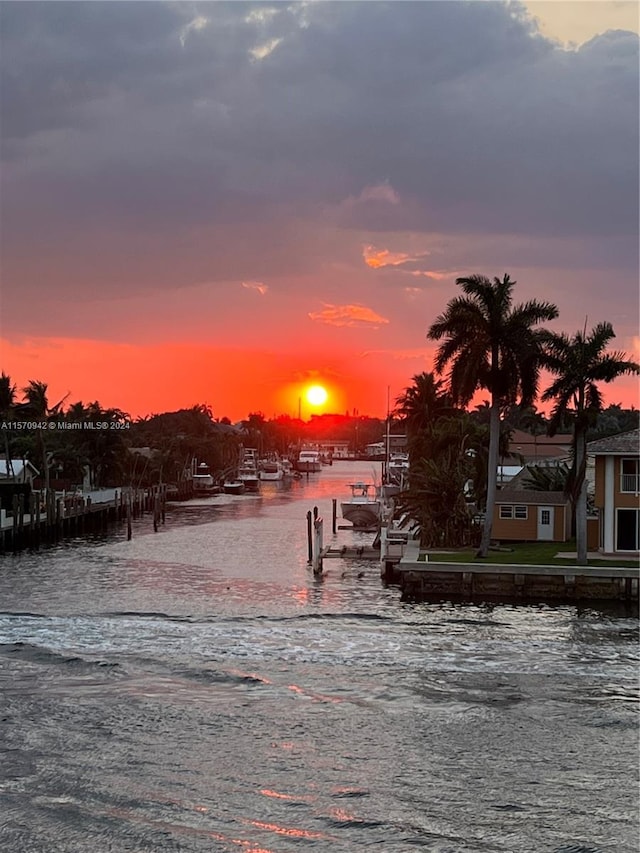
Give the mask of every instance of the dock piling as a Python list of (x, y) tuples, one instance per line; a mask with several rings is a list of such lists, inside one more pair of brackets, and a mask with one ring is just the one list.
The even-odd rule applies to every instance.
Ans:
[(312, 565), (313, 559), (313, 546), (312, 523), (312, 512), (308, 510), (307, 515), (307, 531), (308, 553), (308, 563)]

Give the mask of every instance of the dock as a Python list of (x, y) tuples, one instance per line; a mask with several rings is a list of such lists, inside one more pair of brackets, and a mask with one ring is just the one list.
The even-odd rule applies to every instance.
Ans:
[(322, 549), (321, 556), (322, 559), (333, 558), (358, 559), (380, 561), (380, 550), (369, 545), (361, 546), (345, 546), (340, 547), (327, 547)]
[(43, 498), (38, 492), (32, 492), (27, 503), (21, 495), (14, 495), (12, 511), (0, 510), (0, 553), (15, 552), (28, 548), (37, 548), (43, 545), (56, 543), (65, 538), (94, 533), (106, 532), (110, 527), (126, 520), (128, 538), (131, 539), (131, 521), (148, 513), (152, 514), (154, 530), (165, 520), (165, 510), (167, 495), (166, 484), (143, 489), (126, 488), (116, 489), (112, 488), (70, 494), (50, 492), (48, 498)]

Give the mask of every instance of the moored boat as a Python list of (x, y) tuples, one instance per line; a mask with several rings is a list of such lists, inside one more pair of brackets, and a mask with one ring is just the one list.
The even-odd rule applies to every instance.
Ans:
[(244, 448), (241, 460), (238, 468), (237, 479), (243, 483), (245, 491), (255, 492), (259, 491), (260, 480), (258, 470), (258, 454), (256, 449), (252, 448)]
[(245, 486), (243, 482), (237, 479), (229, 479), (224, 482), (223, 486), (223, 490), (225, 494), (237, 494), (235, 495), (243, 494), (245, 490)]
[(272, 454), (260, 460), (258, 473), (260, 481), (277, 481), (283, 479), (284, 475), (284, 470), (282, 462), (277, 454)]
[(375, 485), (369, 483), (358, 482), (349, 484), (351, 491), (351, 498), (341, 502), (342, 517), (352, 523), (354, 527), (363, 528), (370, 528), (378, 525), (381, 514), (381, 503)]
[(320, 471), (322, 467), (322, 464), (319, 451), (310, 449), (304, 449), (300, 451), (296, 464), (297, 471), (305, 473), (315, 473)]
[(194, 496), (200, 497), (213, 495), (219, 493), (219, 488), (215, 483), (214, 479), (207, 464), (203, 462), (199, 464), (194, 459), (192, 478), (193, 484)]

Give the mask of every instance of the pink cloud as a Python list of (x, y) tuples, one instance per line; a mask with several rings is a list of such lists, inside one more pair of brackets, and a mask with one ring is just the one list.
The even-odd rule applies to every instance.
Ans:
[(371, 309), (365, 306), (357, 304), (353, 304), (337, 306), (330, 304), (325, 304), (323, 310), (319, 312), (310, 312), (309, 316), (312, 320), (335, 326), (351, 326), (371, 325), (376, 327), (390, 323), (388, 319), (378, 314)]
[(268, 286), (262, 282), (256, 281), (242, 281), (242, 287), (246, 289), (253, 290), (257, 292), (261, 295), (265, 295), (268, 291)]

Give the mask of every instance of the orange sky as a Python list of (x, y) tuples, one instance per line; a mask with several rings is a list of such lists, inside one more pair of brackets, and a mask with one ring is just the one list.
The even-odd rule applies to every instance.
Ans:
[[(615, 347), (638, 360), (638, 66), (637, 3), (532, 3), (539, 27), (520, 3), (280, 3), (245, 13), (243, 4), (146, 4), (0, 4), (2, 134), (0, 367), (20, 389), (33, 379), (48, 383), (50, 401), (96, 401), (136, 417), (203, 403), (235, 422), (258, 410), (267, 417), (318, 413), (357, 413), (382, 417), (415, 375), (432, 369), (433, 351), (425, 332), (458, 292), (456, 277), (476, 273), (515, 279), (514, 302), (537, 299), (555, 302), (561, 315), (551, 328), (569, 333), (607, 319), (616, 331)], [(602, 388), (606, 402), (639, 407), (637, 380), (624, 378)], [(313, 408), (304, 397), (304, 387), (314, 381), (330, 392), (326, 404)]]
[[(116, 344), (76, 339), (53, 339), (44, 341), (34, 340), (16, 346), (1, 340), (3, 368), (21, 389), (31, 378), (49, 382), (49, 401), (51, 405), (69, 393), (68, 404), (80, 400), (87, 403), (97, 398), (103, 406), (120, 408), (134, 418), (202, 403), (210, 405), (216, 418), (228, 417), (235, 423), (253, 412), (262, 412), (268, 419), (283, 413), (308, 419), (310, 415), (328, 412), (343, 414), (348, 412), (384, 418), (387, 410), (387, 394), (392, 409), (396, 397), (410, 384), (412, 375), (430, 367), (430, 349), (408, 352), (394, 359), (383, 353), (371, 353), (345, 365), (337, 352), (332, 357), (260, 350), (235, 350), (190, 343), (163, 345)], [(638, 381), (621, 377), (612, 386), (603, 386), (605, 402), (638, 407)], [(324, 405), (310, 405), (304, 392), (313, 384), (320, 384), (328, 391), (328, 399)], [(488, 398), (487, 392), (479, 392), (474, 402)]]

